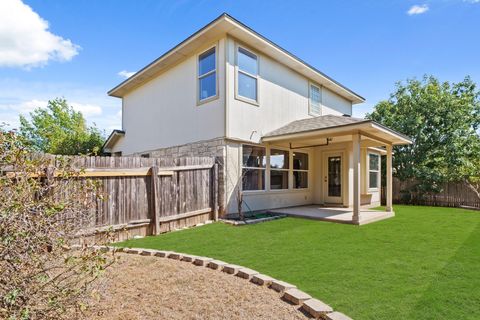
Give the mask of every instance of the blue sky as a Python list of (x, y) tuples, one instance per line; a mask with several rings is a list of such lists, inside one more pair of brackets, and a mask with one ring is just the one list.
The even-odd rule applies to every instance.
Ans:
[(76, 0), (62, 1), (42, 0), (0, 0), (0, 122), (7, 122), (14, 127), (18, 124), (18, 113), (27, 113), (37, 106), (44, 106), (47, 100), (63, 95), (76, 109), (83, 111), (89, 122), (93, 122), (106, 131), (121, 127), (120, 100), (106, 96), (106, 92), (124, 79), (119, 72), (135, 72), (225, 11), (278, 44), (366, 98), (366, 103), (354, 106), (354, 116), (363, 116), (380, 100), (387, 99), (396, 81), (431, 74), (448, 81), (461, 81), (467, 74), (480, 84), (480, 0), (390, 1), (204, 1)]

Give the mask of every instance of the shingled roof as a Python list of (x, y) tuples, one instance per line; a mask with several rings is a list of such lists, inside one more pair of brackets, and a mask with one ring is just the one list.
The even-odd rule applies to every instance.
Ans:
[(371, 120), (367, 120), (363, 119), (345, 116), (326, 115), (312, 118), (303, 119), (294, 121), (288, 124), (266, 134), (262, 137), (269, 137), (278, 136), (296, 133), (306, 132), (331, 128), (335, 127), (346, 126), (361, 123), (371, 122)]

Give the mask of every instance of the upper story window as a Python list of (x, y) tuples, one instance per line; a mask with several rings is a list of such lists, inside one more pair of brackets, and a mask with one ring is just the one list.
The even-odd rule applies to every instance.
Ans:
[(321, 89), (320, 87), (313, 84), (310, 84), (309, 95), (309, 113), (312, 115), (321, 115)]
[(258, 57), (254, 54), (248, 51), (241, 47), (238, 47), (237, 52), (237, 97), (245, 98), (254, 102), (258, 102)]
[(216, 46), (204, 52), (198, 56), (198, 98), (199, 102), (203, 101), (216, 96), (217, 94), (217, 83), (216, 76), (217, 78), (216, 65)]
[(380, 176), (380, 156), (377, 154), (369, 153), (369, 188), (371, 189), (375, 189), (379, 188)]

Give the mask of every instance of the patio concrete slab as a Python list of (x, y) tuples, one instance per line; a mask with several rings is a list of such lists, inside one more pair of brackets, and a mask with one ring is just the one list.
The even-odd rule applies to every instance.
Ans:
[(370, 208), (362, 208), (360, 214), (360, 222), (356, 223), (352, 221), (353, 213), (353, 208), (333, 207), (328, 207), (320, 205), (307, 205), (305, 206), (299, 206), (282, 208), (269, 210), (269, 212), (280, 214), (284, 214), (288, 216), (333, 222), (351, 224), (357, 224), (362, 225), (382, 220), (393, 217), (395, 215), (393, 211), (389, 212), (369, 209)]

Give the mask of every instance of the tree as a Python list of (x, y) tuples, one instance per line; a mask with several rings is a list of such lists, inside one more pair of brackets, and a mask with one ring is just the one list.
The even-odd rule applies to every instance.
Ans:
[(84, 250), (71, 250), (76, 241), (82, 241), (79, 231), (87, 225), (95, 221), (95, 214), (91, 209), (95, 207), (98, 196), (97, 185), (87, 179), (79, 179), (74, 176), (79, 173), (72, 168), (68, 158), (59, 158), (55, 161), (44, 155), (33, 155), (14, 131), (8, 132), (0, 128), (0, 319), (67, 319), (78, 318), (75, 314), (88, 305), (92, 285), (106, 267), (115, 261), (115, 256), (100, 251)]
[(409, 79), (405, 82), (397, 82), (395, 92), (391, 94), (389, 100), (379, 102), (372, 113), (366, 117), (407, 135), (413, 139), (413, 145), (399, 146), (394, 147), (395, 156), (393, 162), (394, 173), (402, 181), (411, 179), (418, 182), (414, 191), (419, 194), (440, 191), (442, 183), (449, 181), (472, 181), (465, 177), (475, 175), (474, 163), (478, 167), (480, 144), (479, 134), (480, 122), (480, 93), (477, 89), (475, 83), (468, 77), (458, 83), (441, 82), (432, 76), (424, 76), (423, 80)]
[(65, 99), (57, 98), (48, 102), (46, 108), (39, 107), (30, 113), (31, 121), (28, 121), (24, 116), (20, 115), (20, 134), (35, 150), (53, 154), (70, 155), (97, 153), (99, 152), (105, 140), (102, 133), (96, 126), (87, 127), (86, 122), (81, 112), (77, 112), (69, 105)]
[(450, 172), (450, 177), (452, 181), (462, 182), (473, 191), (476, 196), (480, 201), (480, 137), (477, 137), (477, 141), (473, 145), (467, 156), (462, 159), (462, 163), (459, 165), (454, 167)]

